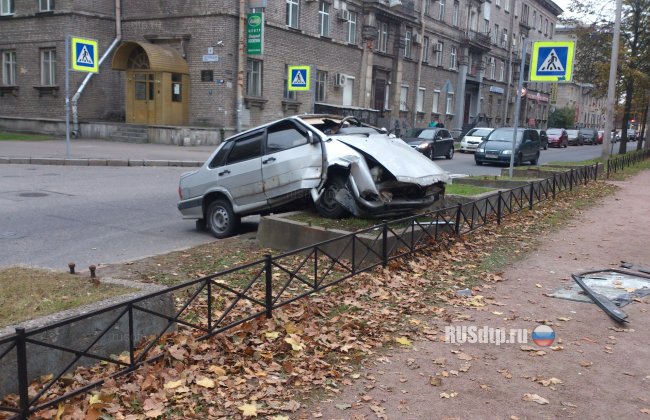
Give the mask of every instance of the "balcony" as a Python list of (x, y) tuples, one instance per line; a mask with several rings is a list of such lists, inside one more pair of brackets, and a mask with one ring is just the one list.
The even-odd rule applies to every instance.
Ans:
[(466, 44), (470, 48), (468, 49), (482, 53), (487, 52), (491, 50), (491, 41), (490, 37), (488, 33), (484, 33), (468, 30), (463, 34), (462, 38), (462, 42)]

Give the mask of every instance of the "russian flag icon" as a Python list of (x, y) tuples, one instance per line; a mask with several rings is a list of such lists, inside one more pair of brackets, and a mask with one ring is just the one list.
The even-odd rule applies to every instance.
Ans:
[(532, 335), (532, 339), (535, 344), (542, 347), (547, 347), (553, 344), (555, 337), (555, 333), (553, 329), (549, 326), (545, 325), (539, 325), (533, 330)]

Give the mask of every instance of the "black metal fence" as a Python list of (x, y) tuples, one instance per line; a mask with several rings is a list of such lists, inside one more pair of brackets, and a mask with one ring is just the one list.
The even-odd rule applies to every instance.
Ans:
[(622, 170), (627, 167), (633, 165), (650, 157), (650, 149), (643, 149), (643, 150), (630, 153), (612, 158), (607, 161), (607, 165), (606, 169), (607, 173), (607, 178), (609, 178), (611, 173), (615, 173)]
[[(506, 191), (501, 191), (472, 202), (392, 221), (276, 256), (268, 255), (263, 259), (191, 281), (39, 328), (28, 330), (17, 328), (13, 335), (0, 340), (0, 363), (9, 361), (13, 372), (4, 370), (1, 375), (16, 375), (15, 395), (0, 406), (0, 412), (22, 418), (101, 385), (108, 378), (129, 373), (144, 363), (162, 358), (167, 332), (188, 327), (201, 340), (261, 316), (272, 317), (274, 310), (379, 266), (386, 266), (388, 262), (442, 242), (446, 236), (467, 234), (490, 223), (500, 223), (504, 217), (525, 209), (532, 209), (535, 204), (555, 198), (557, 194), (599, 178), (598, 164), (562, 172), (554, 172), (547, 178)], [(31, 365), (46, 352), (55, 353), (61, 361), (49, 380), (37, 388), (29, 388), (34, 375)], [(97, 333), (92, 337), (63, 345), (56, 340), (58, 328), (73, 328), (77, 323), (94, 321)], [(112, 369), (105, 369), (105, 377), (96, 380), (96, 373), (85, 378), (77, 370), (73, 383), (64, 380), (76, 366), (100, 363)], [(158, 333), (136, 338), (134, 325), (152, 317), (159, 322)], [(169, 313), (153, 310), (146, 304), (149, 299), (169, 298), (174, 302), (175, 312)], [(126, 353), (117, 357), (107, 352), (102, 344), (108, 338), (120, 340)], [(624, 164), (631, 164), (633, 160), (626, 160)], [(613, 167), (621, 168), (618, 161)]]

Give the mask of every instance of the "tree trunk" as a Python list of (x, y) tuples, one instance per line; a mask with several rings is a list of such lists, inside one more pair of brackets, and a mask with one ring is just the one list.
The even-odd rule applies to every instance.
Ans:
[(625, 89), (626, 95), (623, 116), (622, 120), (621, 137), (620, 145), (619, 150), (619, 154), (625, 154), (627, 150), (627, 130), (629, 122), (632, 105), (632, 100), (634, 89), (634, 85), (632, 80), (628, 79), (625, 84)]
[[(648, 148), (648, 138), (647, 140), (648, 134), (648, 125), (647, 127), (648, 121), (648, 116), (650, 113), (650, 98), (645, 107), (641, 127), (641, 132), (637, 134), (637, 150), (639, 151), (644, 148)], [(644, 141), (645, 138), (645, 143)]]

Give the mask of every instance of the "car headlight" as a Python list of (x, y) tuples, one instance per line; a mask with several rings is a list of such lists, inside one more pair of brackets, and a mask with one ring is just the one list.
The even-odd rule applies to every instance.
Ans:
[(478, 147), (476, 151), (479, 153), (484, 153), (484, 151), (485, 151), (483, 147)]
[(512, 150), (505, 150), (501, 152), (503, 153), (502, 154), (506, 155), (510, 155), (512, 154)]
[(417, 146), (417, 149), (425, 149), (429, 147), (429, 143), (425, 142), (421, 143)]

